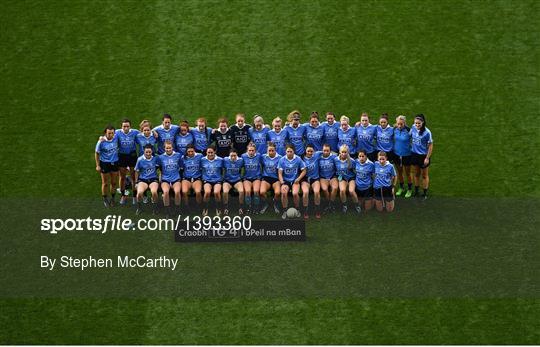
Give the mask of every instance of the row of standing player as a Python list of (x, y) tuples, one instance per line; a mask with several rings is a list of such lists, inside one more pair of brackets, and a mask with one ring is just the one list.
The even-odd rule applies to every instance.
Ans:
[[(400, 184), (396, 195), (403, 193), (403, 170), (408, 175), (408, 188), (404, 196), (408, 197), (412, 196), (410, 169), (411, 165), (416, 167), (415, 182), (417, 191), (421, 173), (424, 183), (424, 197), (427, 196), (428, 178), (427, 174), (432, 148), (431, 132), (425, 126), (425, 118), (421, 115), (416, 116), (414, 129), (407, 129), (404, 116), (397, 116), (395, 128), (388, 125), (388, 117), (384, 114), (380, 117), (379, 126), (369, 125), (369, 119), (365, 113), (354, 128), (349, 125), (349, 118), (342, 116), (338, 127), (333, 114), (328, 113), (326, 122), (319, 124), (317, 113), (311, 113), (309, 124), (300, 125), (300, 114), (294, 110), (289, 116), (289, 125), (282, 131), (279, 117), (274, 119), (272, 131), (265, 126), (260, 116), (255, 116), (253, 128), (245, 124), (243, 115), (237, 115), (237, 123), (229, 128), (224, 118), (218, 122), (219, 128), (215, 130), (207, 128), (204, 119), (198, 119), (196, 128), (190, 130), (185, 121), (175, 130), (168, 115), (163, 116), (163, 125), (152, 129), (148, 121), (141, 122), (141, 133), (130, 129), (130, 122), (126, 120), (122, 123), (122, 129), (109, 131), (109, 138), (100, 140), (96, 148), (96, 162), (98, 170), (102, 172), (102, 177), (114, 173), (116, 162), (107, 163), (107, 159), (100, 158), (100, 150), (104, 151), (108, 144), (112, 149), (117, 142), (119, 149), (118, 165), (121, 171), (121, 185), (126, 171), (133, 168), (137, 158), (134, 154), (137, 144), (140, 149), (147, 145), (154, 148), (157, 143), (159, 153), (164, 154), (167, 141), (181, 155), (189, 145), (194, 146), (195, 151), (204, 153), (210, 142), (214, 144), (214, 155), (226, 157), (233, 146), (241, 149), (236, 151), (236, 155), (241, 154), (245, 147), (242, 142), (254, 142), (255, 153), (262, 152), (262, 146), (267, 147), (267, 139), (274, 140), (273, 150), (284, 153), (283, 147), (287, 143), (298, 145), (292, 148), (296, 155), (304, 153), (304, 159), (309, 161), (309, 150), (314, 151), (316, 157), (323, 152), (321, 143), (327, 143), (329, 151), (333, 149), (328, 129), (336, 129), (338, 145), (343, 149), (356, 148), (359, 155), (358, 161), (362, 160), (363, 155), (374, 160), (377, 152), (388, 142), (386, 134), (390, 134), (392, 146), (385, 147), (388, 158), (397, 165)], [(327, 197), (329, 202), (333, 201), (339, 189), (341, 202), (346, 198), (343, 181), (350, 181), (349, 175), (337, 175), (338, 182), (315, 179), (316, 175), (308, 174), (309, 185), (301, 184), (303, 191), (311, 189), (315, 192), (316, 216), (320, 215), (317, 205), (319, 184), (325, 194), (330, 190)], [(250, 200), (252, 192), (257, 203), (257, 191), (260, 186), (260, 184), (251, 184), (246, 200)], [(106, 201), (106, 184), (115, 182), (114, 178), (104, 177), (102, 187)], [(301, 136), (301, 143), (294, 136), (294, 132), (309, 133)], [(169, 183), (169, 189), (161, 187), (168, 201), (168, 192), (172, 187)], [(393, 204), (391, 200), (385, 205), (388, 210), (393, 209)], [(348, 191), (354, 201), (353, 184)], [(323, 131), (316, 136), (312, 133), (321, 127)], [(275, 139), (275, 134), (283, 136), (284, 140)], [(354, 131), (356, 139), (351, 141), (351, 135)], [(349, 163), (351, 153), (345, 153)], [(206, 134), (205, 136), (197, 136), (196, 132)], [(198, 190), (198, 184), (194, 184), (193, 189)], [(369, 210), (369, 200), (364, 207)], [(372, 147), (361, 142), (366, 140)], [(296, 197), (294, 186), (290, 187)], [(229, 194), (223, 194), (225, 199)], [(357, 156), (352, 152), (353, 158)], [(304, 200), (308, 199), (306, 193)], [(287, 135), (292, 131), (292, 136)]]

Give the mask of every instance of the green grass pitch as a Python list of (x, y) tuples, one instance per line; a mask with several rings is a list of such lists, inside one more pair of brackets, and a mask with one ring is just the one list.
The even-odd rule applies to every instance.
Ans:
[[(540, 201), (538, 109), (540, 105), (540, 2), (536, 1), (181, 1), (27, 1), (2, 1), (0, 55), (0, 125), (2, 150), (0, 196), (1, 233), (0, 343), (114, 344), (137, 343), (246, 344), (540, 344), (539, 236), (537, 230)], [(357, 119), (360, 113), (425, 114), (435, 142), (431, 178), (432, 199), (425, 204), (398, 200), (394, 216), (371, 214), (363, 220), (335, 216), (307, 224), (307, 243), (207, 244), (178, 245), (167, 235), (70, 235), (53, 238), (38, 231), (41, 216), (100, 214), (99, 181), (93, 162), (95, 141), (105, 125), (129, 117), (136, 123), (146, 117), (156, 124), (164, 112), (191, 120), (205, 115), (213, 126), (217, 117), (259, 113), (267, 120), (293, 110), (343, 113)], [(35, 258), (43, 252), (112, 255), (128, 249), (135, 253), (177, 256), (183, 266), (177, 278), (165, 272), (125, 273), (44, 273), (36, 270)]]

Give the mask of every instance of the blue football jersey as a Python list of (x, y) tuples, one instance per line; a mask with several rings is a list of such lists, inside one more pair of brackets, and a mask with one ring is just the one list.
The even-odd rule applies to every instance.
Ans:
[(359, 160), (355, 160), (355, 172), (356, 178), (355, 176), (356, 189), (360, 190), (364, 190), (368, 189), (372, 186), (373, 182), (374, 167), (374, 163), (369, 160), (362, 164)]
[(242, 176), (243, 160), (242, 158), (238, 158), (234, 161), (229, 157), (225, 157), (223, 160), (223, 165), (225, 173), (224, 174), (224, 179), (229, 182), (235, 182), (241, 180)]
[(190, 157), (186, 155), (183, 156), (183, 165), (182, 163), (183, 171), (183, 175), (184, 179), (201, 179), (201, 172), (200, 163), (203, 156), (199, 153), (195, 153), (194, 157)]
[(392, 179), (396, 176), (396, 172), (394, 166), (387, 161), (383, 167), (378, 161), (374, 163), (374, 170), (375, 176), (373, 186), (375, 189), (383, 187), (388, 187), (392, 186)]
[(98, 141), (96, 145), (95, 152), (100, 154), (100, 161), (107, 163), (114, 163), (118, 161), (119, 145), (115, 134), (112, 140)]
[(277, 153), (282, 156), (285, 155), (286, 150), (286, 146), (288, 139), (288, 135), (286, 131), (282, 130), (278, 133), (274, 130), (270, 130), (268, 133), (268, 140), (273, 143), (275, 144)]
[(204, 182), (217, 183), (222, 181), (223, 163), (223, 158), (215, 156), (213, 160), (208, 159), (207, 157), (203, 157), (200, 164), (202, 173), (202, 178)]
[(336, 155), (332, 153), (328, 157), (324, 157), (322, 154), (319, 158), (319, 173), (320, 177), (326, 179), (330, 179), (334, 177), (335, 175), (335, 167), (334, 160), (336, 156)]
[(206, 133), (204, 130), (202, 131), (199, 130), (198, 127), (194, 127), (190, 131), (193, 136), (194, 146), (196, 151), (200, 152), (204, 152), (208, 147), (210, 143), (210, 139), (212, 130), (212, 128), (208, 127), (206, 129)]
[(336, 176), (340, 177), (344, 179), (349, 180), (353, 178), (355, 174), (354, 171), (354, 160), (351, 159), (347, 160), (341, 160), (338, 155), (334, 159), (334, 163), (336, 170)]
[(174, 182), (179, 181), (181, 178), (180, 174), (180, 170), (182, 166), (182, 155), (174, 151), (170, 156), (165, 153), (158, 156), (158, 162), (161, 173), (161, 181)]
[(148, 180), (157, 179), (158, 156), (152, 156), (151, 159), (147, 159), (144, 155), (138, 158), (135, 168), (135, 171), (139, 172), (138, 179)]
[(309, 123), (307, 126), (306, 124), (306, 143), (311, 145), (314, 147), (315, 151), (321, 151), (323, 147), (324, 143), (324, 131), (325, 133), (324, 126), (320, 125), (316, 127), (312, 127)]
[(324, 142), (330, 145), (330, 147), (333, 152), (338, 152), (338, 131), (340, 128), (340, 124), (337, 122), (335, 122), (331, 125), (328, 124), (328, 122), (324, 122), (320, 125), (323, 127), (324, 131)]
[(300, 125), (296, 128), (289, 125), (284, 128), (287, 133), (288, 140), (290, 144), (294, 145), (295, 149), (295, 154), (301, 156), (305, 153), (305, 147), (304, 140), (306, 132), (306, 128), (304, 125)]
[(369, 124), (369, 125), (365, 127), (361, 125), (356, 127), (356, 153), (363, 149), (367, 153), (371, 153), (377, 150), (375, 146), (374, 141), (376, 137), (377, 130), (377, 126)]
[(346, 132), (341, 128), (339, 128), (338, 133), (338, 148), (342, 146), (343, 145), (347, 145), (349, 150), (349, 153), (355, 153), (355, 149), (356, 149), (355, 145), (356, 137), (356, 131), (354, 127), (349, 127)]
[(376, 135), (377, 143), (377, 150), (379, 151), (383, 151), (387, 153), (392, 151), (393, 147), (393, 142), (394, 142), (393, 138), (394, 132), (393, 127), (389, 126), (387, 126), (384, 130), (380, 125), (378, 126), (377, 127), (377, 137)]
[(183, 155), (185, 155), (187, 150), (187, 146), (194, 143), (193, 135), (189, 132), (184, 135), (178, 133), (175, 138), (174, 143), (175, 147), (175, 151)]
[(394, 141), (393, 150), (396, 155), (401, 157), (404, 156), (411, 156), (411, 141), (410, 128), (406, 127), (402, 129), (395, 127), (394, 130)]
[(267, 154), (263, 154), (262, 157), (262, 176), (265, 177), (273, 178), (277, 179), (278, 178), (278, 174), (277, 173), (279, 161), (281, 157), (280, 155), (276, 153), (276, 155), (272, 158)]
[(319, 179), (320, 175), (319, 170), (319, 161), (322, 154), (322, 152), (318, 151), (319, 152), (315, 152), (311, 158), (307, 158), (307, 156), (304, 156), (304, 162), (307, 170), (306, 175), (308, 178), (313, 179)]
[(255, 144), (257, 153), (264, 154), (267, 152), (268, 132), (271, 130), (266, 127), (264, 127), (260, 130), (256, 130), (253, 126), (248, 130), (251, 140)]
[(305, 169), (305, 164), (299, 156), (295, 155), (290, 161), (285, 155), (280, 159), (278, 163), (278, 169), (282, 171), (283, 180), (290, 183), (294, 182), (299, 176), (301, 170)]
[(245, 171), (244, 174), (244, 178), (252, 180), (259, 179), (261, 178), (261, 154), (257, 153), (252, 157), (249, 156), (248, 153), (245, 153), (241, 156), (244, 162), (244, 167)]
[(152, 145), (153, 149), (153, 153), (156, 154), (157, 149), (156, 148), (157, 141), (155, 137), (151, 134), (149, 137), (145, 137), (143, 133), (139, 133), (136, 137), (136, 141), (138, 148), (138, 155), (141, 156), (144, 154), (144, 147), (148, 144)]
[(412, 139), (412, 152), (422, 155), (426, 155), (428, 151), (428, 145), (434, 142), (430, 131), (427, 127), (422, 135), (419, 134), (419, 130), (416, 129), (416, 127), (413, 127), (410, 132)]
[(167, 141), (171, 141), (174, 145), (174, 142), (175, 138), (179, 131), (179, 126), (171, 124), (169, 129), (167, 131), (163, 126), (163, 125), (158, 126), (153, 129), (153, 132), (156, 132), (158, 135), (157, 139), (158, 149), (158, 154), (160, 154), (164, 153), (164, 143)]
[(122, 129), (118, 129), (114, 132), (118, 140), (119, 146), (119, 153), (124, 154), (130, 154), (136, 152), (136, 138), (140, 131), (134, 129), (130, 129), (126, 135)]

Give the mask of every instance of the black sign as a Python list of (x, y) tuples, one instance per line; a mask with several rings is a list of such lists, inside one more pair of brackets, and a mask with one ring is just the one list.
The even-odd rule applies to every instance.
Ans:
[(256, 220), (252, 220), (247, 229), (245, 224), (238, 228), (225, 228), (211, 227), (207, 229), (203, 227), (199, 228), (191, 223), (184, 221), (180, 222), (178, 228), (175, 232), (175, 242), (224, 242), (247, 241), (306, 241), (305, 222), (302, 220), (274, 220), (268, 221)]

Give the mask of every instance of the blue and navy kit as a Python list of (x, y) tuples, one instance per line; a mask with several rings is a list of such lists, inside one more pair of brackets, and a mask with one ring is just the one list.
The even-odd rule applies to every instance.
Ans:
[(338, 133), (338, 148), (342, 146), (343, 145), (347, 145), (349, 150), (349, 154), (354, 154), (356, 149), (355, 145), (356, 135), (356, 131), (354, 127), (349, 127), (347, 131), (345, 131), (341, 128), (339, 128)]
[(189, 132), (188, 132), (184, 135), (183, 135), (179, 133), (177, 134), (174, 141), (175, 151), (183, 155), (185, 155), (187, 150), (187, 146), (194, 143), (193, 135)]
[(272, 158), (267, 154), (263, 154), (262, 157), (262, 176), (265, 177), (273, 178), (277, 179), (278, 178), (278, 174), (277, 173), (279, 161), (282, 156), (276, 153), (276, 155)]
[(334, 152), (338, 152), (338, 131), (340, 128), (340, 124), (337, 122), (335, 122), (331, 125), (328, 124), (328, 122), (324, 122), (321, 124), (324, 130), (324, 139), (325, 143), (329, 144), (332, 151)]
[(170, 155), (165, 153), (158, 156), (158, 163), (161, 173), (161, 178), (162, 182), (174, 183), (181, 179), (180, 172), (181, 167), (182, 169), (182, 154), (174, 152)]
[(204, 182), (215, 183), (222, 182), (223, 158), (215, 156), (213, 160), (208, 159), (207, 157), (203, 157), (200, 164), (202, 173), (202, 178)]
[(316, 127), (312, 127), (309, 123), (304, 125), (306, 129), (306, 143), (313, 146), (316, 152), (317, 151), (321, 151), (323, 147), (324, 143), (324, 126), (320, 125)]
[(334, 160), (336, 157), (336, 155), (332, 153), (328, 157), (324, 157), (322, 154), (319, 158), (319, 173), (320, 177), (328, 180), (334, 177), (336, 171), (335, 167)]
[(265, 154), (267, 151), (268, 133), (270, 130), (269, 128), (262, 126), (261, 130), (257, 130), (253, 127), (248, 130), (250, 137), (252, 141), (255, 145), (256, 147), (256, 151), (261, 154)]
[(144, 155), (139, 157), (135, 166), (135, 171), (139, 172), (138, 178), (141, 180), (157, 180), (157, 176), (158, 158), (157, 156), (153, 156), (148, 160)]
[(409, 156), (411, 155), (411, 141), (410, 128), (406, 127), (402, 129), (395, 127), (394, 130), (394, 145), (393, 150), (395, 154), (400, 157)]
[(355, 179), (356, 189), (359, 190), (365, 190), (371, 188), (373, 184), (374, 163), (369, 160), (362, 164), (359, 160), (355, 160), (355, 175), (356, 175)]
[(275, 144), (277, 153), (282, 156), (285, 155), (286, 149), (286, 145), (288, 138), (288, 136), (287, 132), (282, 129), (278, 134), (275, 130), (270, 130), (268, 133), (268, 137), (269, 141)]
[(388, 125), (384, 130), (379, 124), (377, 127), (377, 133), (376, 137), (377, 141), (377, 147), (376, 147), (378, 151), (383, 151), (387, 153), (391, 152), (393, 148), (393, 139), (394, 131), (393, 127), (392, 127)]
[(155, 137), (151, 134), (149, 137), (145, 137), (143, 133), (139, 133), (136, 137), (136, 142), (138, 146), (138, 155), (141, 156), (144, 154), (144, 147), (148, 144), (152, 145), (153, 153), (154, 154), (156, 154), (156, 147), (157, 141)]
[(307, 156), (304, 156), (304, 162), (307, 170), (306, 175), (306, 177), (310, 179), (315, 180), (319, 179), (320, 175), (319, 170), (319, 160), (322, 154), (322, 152), (318, 151), (316, 152), (315, 152), (311, 158), (307, 158)]
[(374, 142), (377, 132), (377, 126), (369, 124), (369, 125), (365, 127), (361, 125), (356, 127), (356, 139), (357, 143), (356, 150), (357, 154), (361, 150), (363, 150), (367, 153), (371, 153), (377, 150), (376, 149)]
[(249, 156), (248, 153), (245, 153), (241, 156), (244, 162), (244, 170), (245, 168), (244, 178), (251, 180), (256, 180), (261, 178), (261, 154), (257, 153), (252, 157)]
[(230, 183), (235, 183), (241, 180), (242, 176), (243, 160), (242, 158), (238, 158), (234, 161), (229, 157), (225, 157), (223, 160), (224, 174), (224, 180)]
[(350, 180), (350, 179), (354, 178), (354, 161), (350, 159), (341, 160), (338, 155), (334, 159), (334, 163), (336, 170), (336, 176), (346, 180)]
[(167, 141), (171, 141), (171, 143), (174, 143), (175, 138), (179, 131), (179, 126), (171, 124), (169, 129), (167, 131), (163, 126), (163, 125), (158, 126), (153, 129), (153, 132), (156, 132), (158, 135), (157, 139), (158, 147), (158, 154), (160, 154), (164, 153), (164, 143)]
[(288, 138), (288, 142), (293, 145), (294, 145), (295, 149), (295, 154), (301, 156), (305, 153), (304, 139), (306, 132), (306, 128), (303, 124), (295, 128), (291, 125), (287, 125), (284, 129), (287, 133)]
[(119, 145), (115, 134), (112, 140), (98, 141), (96, 145), (95, 152), (99, 154), (100, 160), (105, 163), (114, 163), (118, 162), (119, 158), (118, 153), (119, 155)]
[(115, 134), (119, 144), (119, 154), (129, 154), (136, 153), (136, 138), (140, 131), (134, 129), (130, 129), (127, 134), (121, 129), (116, 129)]
[(433, 143), (433, 139), (430, 131), (427, 127), (422, 135), (419, 134), (419, 130), (413, 127), (410, 132), (412, 139), (412, 152), (418, 154), (422, 155), (426, 155), (428, 151), (429, 144)]
[(194, 157), (190, 157), (184, 154), (182, 168), (183, 166), (183, 178), (188, 180), (195, 179), (200, 179), (201, 175), (200, 165), (201, 159), (204, 157), (199, 153), (195, 153)]
[(392, 179), (396, 176), (396, 172), (394, 166), (388, 161), (383, 167), (378, 161), (374, 163), (374, 170), (375, 176), (373, 186), (376, 189), (384, 187), (392, 187)]
[(290, 161), (285, 155), (279, 160), (278, 167), (279, 170), (282, 170), (282, 174), (284, 182), (292, 183), (298, 178), (301, 170), (305, 169), (305, 164), (299, 156), (295, 155)]
[(208, 147), (210, 143), (210, 139), (212, 130), (213, 129), (208, 127), (207, 126), (206, 131), (200, 131), (198, 127), (194, 127), (190, 131), (193, 136), (194, 146), (196, 151), (199, 152), (205, 152)]

